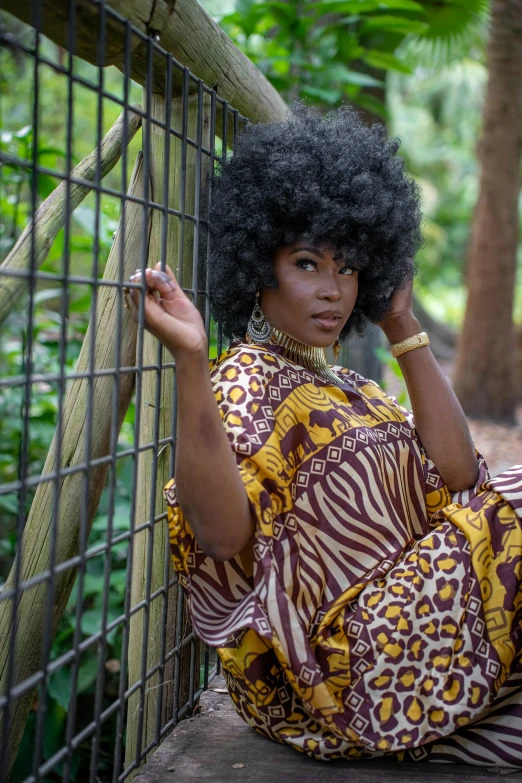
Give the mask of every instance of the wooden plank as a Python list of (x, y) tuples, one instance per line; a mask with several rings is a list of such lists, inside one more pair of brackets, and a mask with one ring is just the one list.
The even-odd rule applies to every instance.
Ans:
[[(150, 762), (141, 769), (139, 783), (229, 783), (237, 778), (243, 783), (295, 783), (299, 781), (312, 783), (436, 783), (435, 778), (441, 783), (463, 783), (485, 783), (492, 780), (492, 774), (508, 774), (510, 783), (522, 778), (516, 768), (485, 767), (460, 764), (398, 762), (392, 757), (363, 760), (338, 759), (327, 762), (314, 759), (284, 743), (275, 742), (252, 729), (237, 713), (222, 675), (212, 680), (209, 690), (203, 693), (200, 702), (201, 710), (194, 716), (180, 723), (165, 740)], [(245, 764), (239, 771), (233, 766), (239, 764)]]
[[(58, 519), (54, 519), (55, 481), (43, 482), (38, 486), (16, 557), (20, 559), (20, 581), (26, 581), (51, 569), (51, 540), (56, 535), (56, 565), (78, 555), (84, 491), (85, 472), (80, 471), (63, 477), (60, 482)], [(92, 399), (92, 426), (90, 456), (92, 460), (109, 454), (114, 388), (112, 375), (94, 378), (92, 390), (86, 378), (72, 381), (63, 409), (60, 465), (57, 464), (57, 433), (54, 438), (42, 474), (85, 463), (88, 410)], [(14, 659), (14, 685), (21, 683), (41, 668), (45, 615), (48, 587), (45, 581), (22, 592), (19, 598), (16, 619), (16, 645), (11, 649), (12, 617), (12, 599), (0, 602), (0, 693), (6, 694), (9, 655)], [(120, 244), (123, 238), (124, 280), (139, 266), (144, 225), (142, 205), (127, 202), (125, 227), (120, 226), (106, 265), (104, 280), (119, 280)], [(119, 312), (116, 288), (102, 285), (99, 289), (95, 330), (95, 353), (93, 360), (95, 370), (114, 368), (116, 325)], [(11, 701), (9, 728), (8, 768), (14, 761), (34, 695), (32, 689)], [(52, 637), (56, 632), (76, 577), (76, 569), (69, 569), (56, 575), (53, 602)], [(120, 366), (133, 366), (135, 361), (137, 326), (127, 310), (123, 310), (120, 352)], [(109, 464), (92, 469), (89, 474), (87, 525), (89, 531), (96, 511), (108, 471)], [(132, 397), (134, 386), (134, 373), (123, 373), (120, 378), (117, 425), (119, 430)], [(145, 188), (141, 152), (131, 178), (129, 192), (141, 197)], [(91, 324), (86, 334), (76, 369), (85, 373), (90, 367)], [(15, 588), (16, 567), (15, 563), (3, 589), (4, 593)]]
[(67, 213), (71, 214), (91, 190), (97, 176), (98, 157), (100, 170), (100, 179), (112, 170), (121, 157), (123, 141), (126, 133), (127, 144), (131, 141), (141, 124), (141, 117), (130, 109), (126, 112), (122, 112), (99, 146), (77, 165), (71, 172), (71, 177), (83, 180), (84, 184), (71, 182), (69, 189), (69, 199), (67, 204), (67, 182), (63, 181), (42, 204), (36, 212), (33, 220), (28, 223), (12, 249), (0, 266), (0, 326), (9, 314), (13, 306), (28, 286), (28, 277), (9, 276), (10, 272), (28, 271), (31, 267), (31, 257), (33, 241), (35, 254), (34, 269), (38, 270), (45, 260), (59, 231), (65, 224)]
[[(283, 119), (288, 109), (280, 95), (261, 72), (233, 43), (223, 31), (195, 0), (107, 0), (106, 4), (124, 17), (146, 35), (157, 35), (161, 46), (248, 119), (253, 122), (277, 121)], [(92, 63), (98, 64), (98, 5), (89, 0), (77, 0), (75, 54)], [(68, 21), (69, 0), (41, 0), (40, 30), (49, 38), (66, 49), (68, 45)], [(114, 64), (123, 71), (124, 51), (124, 35), (122, 25), (106, 12), (106, 45), (102, 65)], [(140, 84), (146, 85), (148, 62), (147, 43), (133, 34), (131, 44), (132, 55), (130, 77)], [(3, 8), (30, 25), (36, 22), (31, 16), (32, 0), (4, 0)], [(166, 58), (157, 53), (154, 58), (152, 91), (165, 93), (166, 75)], [(182, 75), (178, 69), (173, 68), (174, 94), (178, 94)]]
[[(172, 718), (177, 676), (176, 656), (172, 656), (162, 675), (158, 673), (149, 678), (129, 699), (126, 739), (126, 768), (139, 758), (141, 750), (157, 738), (158, 724), (161, 728)], [(186, 611), (177, 623), (178, 588), (177, 584), (169, 590), (165, 650), (161, 646), (162, 634), (165, 624), (163, 597), (156, 598), (149, 606), (131, 617), (129, 648), (129, 688), (141, 679), (143, 672), (152, 669), (176, 643), (176, 625), (183, 627), (183, 637), (191, 631)], [(195, 212), (196, 180), (196, 151), (191, 147), (187, 148), (184, 163), (182, 142), (170, 135), (169, 160), (165, 159), (165, 135), (162, 129), (151, 125), (151, 173), (152, 201), (165, 204), (164, 182), (168, 171), (168, 206), (177, 210), (184, 208), (192, 216)], [(167, 521), (163, 519), (135, 534), (131, 594), (132, 606), (138, 604), (164, 585), (164, 559), (168, 559), (170, 580), (174, 577), (168, 545)], [(179, 278), (189, 287), (192, 283), (192, 265), (195, 236), (193, 223), (186, 221), (182, 229), (180, 217), (169, 215), (164, 227), (165, 216), (156, 208), (153, 212), (149, 251), (149, 266), (153, 266), (163, 258), (178, 271)], [(174, 378), (171, 370), (144, 372), (142, 385), (139, 444), (153, 443), (156, 432), (158, 439), (173, 437)], [(161, 489), (172, 476), (172, 443), (157, 456), (150, 450), (140, 454), (135, 527), (151, 521), (151, 497), (154, 516), (163, 515), (166, 509)], [(188, 700), (190, 649), (189, 643), (177, 658), (183, 672), (179, 694), (180, 706)], [(147, 366), (158, 365), (158, 341), (147, 332), (144, 336), (143, 363)], [(196, 95), (189, 99), (187, 133), (197, 140), (198, 107)], [(165, 95), (154, 94), (152, 98), (151, 112), (153, 117), (166, 121)], [(203, 144), (209, 145), (209, 100), (204, 105), (200, 119)], [(170, 108), (170, 123), (181, 125), (183, 112), (182, 99), (173, 99)], [(196, 686), (199, 678), (199, 643), (194, 643)], [(204, 182), (209, 160), (203, 155), (200, 183)], [(185, 198), (180, 197), (182, 171), (186, 163)], [(172, 362), (172, 356), (162, 348), (162, 362)], [(144, 638), (146, 642), (146, 666), (142, 656)], [(143, 726), (140, 734), (139, 714), (143, 713)], [(163, 247), (162, 234), (165, 227), (166, 241)]]

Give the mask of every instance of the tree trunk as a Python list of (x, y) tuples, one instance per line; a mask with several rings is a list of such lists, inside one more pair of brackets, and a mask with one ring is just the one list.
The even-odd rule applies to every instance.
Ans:
[(453, 360), (457, 341), (457, 332), (445, 323), (438, 321), (427, 312), (416, 295), (414, 293), (413, 298), (413, 313), (419, 322), (421, 329), (429, 334), (431, 350), (437, 360), (449, 361)]
[(483, 135), (478, 147), (481, 172), (479, 195), (473, 219), (467, 261), (468, 303), (458, 351), (454, 387), (467, 416), (514, 424), (516, 396), (514, 359), (514, 330), (512, 318), (518, 236), (518, 202), (520, 183), (520, 163), (522, 151), (522, 0), (493, 0), (491, 11), (491, 29), (488, 50), (489, 77), (483, 113)]

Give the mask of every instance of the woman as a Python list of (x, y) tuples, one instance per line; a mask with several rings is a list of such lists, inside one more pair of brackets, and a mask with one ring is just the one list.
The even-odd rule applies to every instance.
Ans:
[[(388, 140), (382, 127), (365, 128), (353, 112), (345, 109), (323, 118), (299, 107), (283, 123), (248, 127), (215, 183), (209, 217), (212, 311), (233, 344), (207, 371), (207, 339), (199, 313), (180, 288), (170, 270), (146, 270), (145, 325), (175, 356), (178, 382), (179, 427), (175, 479), (166, 486), (172, 554), (200, 638), (217, 647), (238, 714), (263, 734), (321, 759), (372, 757), (392, 753), (398, 758), (522, 766), (522, 693), (520, 673), (522, 594), (521, 466), (490, 481), (483, 460), (476, 455), (462, 410), (436, 362), (412, 310), (412, 258), (420, 243), (418, 193), (397, 154), (398, 141)], [(324, 351), (354, 330), (362, 331), (367, 321), (377, 322), (391, 344), (407, 384), (414, 415), (400, 407), (374, 383), (347, 369), (327, 366)], [(132, 291), (134, 309), (139, 303), (139, 288)]]

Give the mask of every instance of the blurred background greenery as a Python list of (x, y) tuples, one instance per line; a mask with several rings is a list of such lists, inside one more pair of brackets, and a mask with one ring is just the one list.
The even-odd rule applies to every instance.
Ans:
[[(401, 152), (422, 191), (425, 243), (418, 255), (417, 295), (426, 312), (458, 331), (464, 318), (466, 298), (465, 260), (479, 180), (477, 150), (487, 76), (488, 0), (452, 0), (417, 3), (412, 0), (204, 0), (203, 5), (233, 40), (250, 57), (289, 102), (301, 98), (323, 110), (346, 103), (357, 105), (368, 123), (379, 121), (402, 140)], [(0, 261), (5, 258), (28, 221), (33, 207), (30, 170), (15, 162), (33, 160), (33, 67), (30, 59), (15, 49), (0, 50), (0, 149), (13, 157), (13, 162), (0, 164)], [(0, 390), (0, 484), (12, 482), (18, 477), (23, 414), (29, 419), (29, 476), (40, 474), (57, 423), (58, 395), (56, 384), (43, 382), (34, 387), (29, 408), (25, 410), (22, 387)], [(60, 304), (65, 289), (51, 280), (39, 283), (35, 299), (33, 358), (35, 373), (59, 372), (61, 333), (66, 330), (66, 372), (74, 368), (89, 319), (90, 289), (79, 283), (68, 284), (67, 322), (63, 324)], [(118, 198), (90, 194), (73, 214), (68, 252), (70, 270), (76, 275), (102, 274), (121, 210)], [(44, 64), (40, 65), (37, 161), (51, 171), (64, 172), (67, 158), (66, 125), (68, 98), (66, 77)], [(88, 560), (82, 610), (82, 639), (99, 629), (101, 622), (104, 557), (112, 557), (109, 620), (122, 613), (126, 578), (127, 546), (126, 542)], [(0, 373), (3, 378), (24, 375), (27, 337), (27, 299), (17, 304), (0, 333)], [(88, 86), (73, 85), (72, 166), (95, 149), (98, 97)], [(70, 671), (65, 667), (51, 676), (48, 687), (44, 750), (47, 759), (62, 745), (70, 690)], [(0, 587), (14, 562), (19, 496), (0, 495)], [(79, 688), (78, 731), (92, 719), (97, 663), (95, 651), (81, 660)], [(128, 458), (117, 462), (117, 499), (113, 522), (115, 534), (129, 528), (132, 461)], [(117, 696), (122, 627), (110, 633), (104, 698), (107, 705)], [(74, 589), (50, 654), (54, 659), (70, 647), (75, 627), (76, 596)], [(15, 782), (29, 775), (35, 716), (32, 710), (13, 776)], [(60, 230), (41, 271), (60, 275), (66, 255), (64, 232)], [(108, 498), (104, 493), (89, 539), (90, 548), (107, 541)], [(109, 721), (103, 725), (99, 779), (110, 776), (114, 725)], [(32, 31), (4, 12), (0, 17), (5, 32), (28, 44)], [(104, 71), (104, 89), (123, 99), (123, 75), (112, 66)], [(47, 173), (36, 176), (36, 206), (52, 192), (60, 180)], [(134, 443), (134, 409), (131, 404), (120, 435), (119, 449), (129, 448)], [(89, 749), (87, 743), (73, 763), (73, 780), (87, 780)], [(120, 114), (120, 107), (107, 99), (102, 100), (104, 134)], [(74, 71), (95, 86), (99, 80), (96, 67), (75, 59)], [(45, 39), (41, 49), (48, 59), (63, 66), (67, 54)], [(522, 323), (522, 278), (519, 274), (515, 292), (515, 324)], [(119, 191), (122, 181), (121, 161), (105, 179), (105, 184)], [(142, 141), (139, 132), (129, 146), (127, 180)], [(132, 84), (129, 101), (142, 103), (141, 88)], [(99, 209), (99, 240), (95, 246), (95, 226)], [(47, 780), (59, 780), (60, 764)]]

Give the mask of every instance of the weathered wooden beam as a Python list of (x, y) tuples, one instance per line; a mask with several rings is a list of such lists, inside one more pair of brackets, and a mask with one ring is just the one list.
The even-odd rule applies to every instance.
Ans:
[[(195, 0), (106, 0), (105, 5), (109, 6), (147, 35), (159, 36), (160, 46), (167, 51), (249, 120), (253, 122), (278, 121), (285, 116), (287, 109), (283, 99), (262, 73), (233, 43), (223, 31)], [(98, 50), (98, 19), (100, 4), (90, 0), (77, 0), (75, 26), (75, 54), (92, 63), (106, 65), (113, 64), (124, 71), (124, 30), (120, 22), (106, 12), (106, 40), (104, 57)], [(44, 35), (65, 48), (68, 48), (68, 29), (69, 0), (42, 0), (39, 28)], [(146, 86), (148, 66), (147, 42), (133, 34), (131, 44), (132, 51), (130, 77), (142, 85)], [(32, 0), (4, 0), (2, 8), (20, 19), (34, 26), (38, 22), (31, 16)], [(156, 53), (154, 57), (152, 92), (165, 93), (166, 57)], [(182, 73), (175, 67), (173, 73), (173, 94), (179, 94)]]
[[(161, 488), (171, 479), (172, 444), (167, 444), (156, 457), (152, 449), (139, 455), (135, 527), (142, 527), (148, 520), (151, 526), (137, 533), (134, 538), (131, 590), (131, 606), (146, 602), (147, 596), (158, 591), (164, 584), (165, 560), (169, 566), (170, 582), (174, 575), (170, 557), (166, 519), (153, 524), (151, 515), (158, 516), (166, 512)], [(129, 699), (126, 733), (126, 769), (139, 758), (141, 751), (155, 739), (157, 730), (166, 724), (172, 717), (178, 666), (184, 671), (179, 694), (181, 706), (187, 701), (190, 658), (190, 645), (186, 645), (179, 655), (171, 658), (164, 670), (150, 677)], [(166, 596), (160, 596), (131, 617), (128, 661), (129, 689), (141, 680), (143, 670), (150, 671), (176, 644), (176, 627), (181, 625), (186, 635), (190, 628), (188, 616), (177, 618), (179, 585), (174, 585)], [(168, 136), (170, 147), (166, 149), (165, 134), (161, 128), (152, 125), (150, 156), (152, 201), (164, 204), (166, 194), (169, 207), (196, 215), (196, 177), (202, 188), (209, 165), (207, 156), (202, 156), (202, 166), (198, 172), (196, 165), (196, 150), (187, 146), (185, 162), (181, 143), (176, 137)], [(153, 266), (163, 258), (176, 270), (181, 281), (188, 287), (192, 286), (193, 253), (195, 244), (194, 223), (186, 221), (183, 227), (179, 217), (153, 210), (148, 265)], [(154, 438), (167, 439), (173, 437), (174, 381), (173, 370), (146, 372), (142, 378), (139, 444), (153, 443)], [(201, 142), (208, 147), (210, 142), (210, 101), (204, 102), (199, 117), (197, 95), (189, 99), (187, 133), (197, 140), (199, 121)], [(144, 333), (143, 362), (146, 366), (158, 366), (158, 341), (148, 333)], [(165, 95), (153, 94), (151, 104), (151, 115), (165, 123)], [(170, 104), (171, 124), (181, 123), (184, 101), (175, 98)], [(195, 684), (197, 689), (199, 674), (199, 643), (194, 641), (196, 661)], [(184, 168), (186, 173), (183, 204), (180, 195), (181, 173)], [(162, 362), (172, 362), (172, 356), (163, 347)], [(146, 661), (142, 660), (145, 639)], [(144, 719), (140, 731), (140, 713)], [(161, 649), (163, 632), (165, 648)]]
[[(60, 481), (58, 518), (54, 519), (55, 481), (45, 481), (38, 486), (16, 555), (20, 562), (20, 581), (28, 580), (77, 555), (79, 546), (82, 509), (85, 503), (85, 472), (79, 471), (62, 477)], [(86, 377), (72, 381), (63, 408), (60, 462), (56, 463), (59, 432), (56, 433), (43, 469), (43, 475), (85, 463), (89, 410), (92, 404), (92, 426), (90, 436), (90, 460), (109, 455), (113, 405), (114, 383), (112, 374), (94, 378), (92, 389)], [(22, 683), (41, 668), (48, 583), (44, 581), (22, 591), (18, 598), (15, 645), (11, 647), (13, 597), (0, 602), (0, 693), (6, 694), (9, 660), (12, 654), (14, 665), (13, 686)], [(98, 295), (96, 323), (89, 326), (77, 364), (77, 372), (88, 372), (91, 366), (90, 354), (92, 329), (95, 328), (93, 365), (96, 371), (114, 368), (118, 313), (117, 289), (111, 286), (101, 286)], [(119, 280), (120, 244), (123, 240), (123, 275), (126, 280), (140, 263), (144, 224), (143, 206), (128, 201), (125, 214), (125, 224), (120, 226), (106, 265), (104, 280)], [(8, 730), (9, 736), (8, 769), (13, 765), (35, 691), (31, 689), (11, 701)], [(55, 576), (51, 635), (55, 635), (76, 577), (76, 569), (69, 569)], [(128, 311), (124, 309), (121, 332), (120, 366), (135, 366), (137, 326)], [(87, 526), (89, 530), (96, 512), (109, 467), (108, 463), (89, 471)], [(134, 389), (134, 373), (124, 373), (120, 376), (117, 421), (118, 432), (128, 408)], [(129, 192), (142, 198), (145, 189), (141, 152), (131, 178)], [(15, 589), (17, 569), (15, 563), (2, 591), (4, 595)], [(56, 535), (55, 563), (51, 563), (51, 540)], [(3, 728), (0, 722), (0, 737)]]
[(31, 256), (33, 244), (35, 256), (34, 269), (38, 270), (45, 260), (59, 231), (65, 224), (67, 213), (71, 214), (91, 190), (97, 176), (98, 157), (101, 179), (112, 170), (121, 157), (123, 143), (125, 138), (128, 145), (141, 125), (141, 117), (130, 109), (121, 114), (103, 139), (99, 147), (82, 160), (71, 172), (70, 177), (83, 180), (84, 184), (71, 181), (68, 193), (66, 180), (62, 182), (41, 205), (36, 212), (33, 220), (28, 223), (12, 249), (0, 266), (0, 326), (18, 299), (28, 286), (28, 277), (18, 276), (8, 276), (10, 272), (28, 271), (31, 267)]

